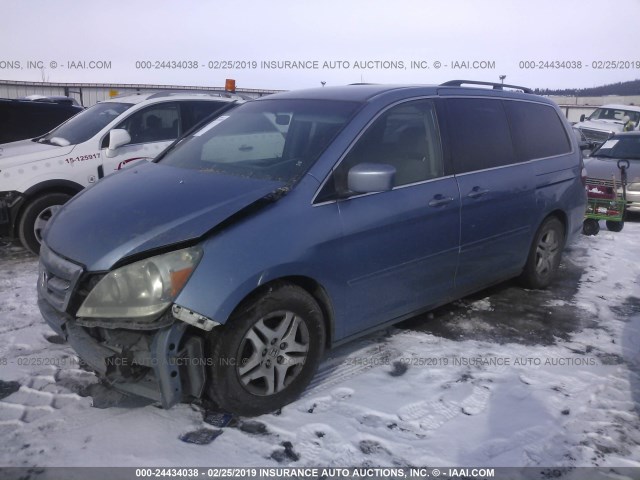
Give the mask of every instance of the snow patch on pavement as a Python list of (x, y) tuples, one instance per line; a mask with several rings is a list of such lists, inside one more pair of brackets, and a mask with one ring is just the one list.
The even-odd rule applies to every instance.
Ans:
[[(206, 410), (206, 406), (181, 404), (168, 411), (136, 400), (104, 409), (94, 408), (95, 375), (84, 370), (71, 347), (59, 343), (40, 317), (36, 304), (37, 261), (17, 248), (0, 256), (0, 357), (7, 360), (0, 368), (0, 410), (0, 466), (338, 466), (384, 465), (495, 466), (640, 466), (640, 287), (640, 260), (635, 260), (640, 224), (626, 224), (623, 232), (580, 238), (564, 259), (584, 269), (571, 297), (544, 297), (537, 314), (553, 317), (572, 307), (589, 325), (549, 344), (523, 343), (502, 338), (494, 342), (479, 334), (493, 327), (482, 319), (506, 308), (491, 297), (458, 302), (462, 313), (454, 313), (466, 333), (463, 339), (453, 339), (405, 326), (383, 331), (329, 352), (313, 382), (300, 399), (277, 412), (252, 419), (229, 417)], [(445, 321), (432, 315), (425, 322)]]

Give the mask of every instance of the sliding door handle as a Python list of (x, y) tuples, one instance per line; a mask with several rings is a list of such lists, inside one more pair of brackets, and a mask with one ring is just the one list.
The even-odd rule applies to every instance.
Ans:
[(479, 187), (474, 187), (471, 191), (467, 196), (467, 197), (475, 199), (480, 197), (488, 193), (490, 191), (487, 189), (482, 189)]
[(427, 204), (431, 207), (438, 207), (443, 206), (450, 203), (454, 200), (452, 197), (446, 197), (439, 194), (433, 197), (433, 199)]

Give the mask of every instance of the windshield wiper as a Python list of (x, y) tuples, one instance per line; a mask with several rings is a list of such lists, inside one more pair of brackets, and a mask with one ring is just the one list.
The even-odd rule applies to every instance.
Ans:
[(286, 195), (292, 189), (288, 186), (286, 185), (276, 189), (270, 193), (264, 196), (263, 199), (265, 200), (274, 202), (278, 200), (282, 197)]
[(70, 142), (64, 138), (60, 137), (53, 137), (49, 139), (50, 144), (58, 146), (66, 146), (70, 145)]
[(50, 138), (42, 137), (36, 141), (39, 143), (50, 145), (58, 146), (62, 147), (63, 146), (68, 146), (70, 142), (63, 138), (59, 137), (52, 137)]

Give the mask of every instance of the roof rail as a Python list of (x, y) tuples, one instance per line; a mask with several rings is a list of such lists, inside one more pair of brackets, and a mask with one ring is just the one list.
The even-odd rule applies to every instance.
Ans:
[(459, 87), (466, 84), (471, 85), (479, 85), (492, 86), (494, 90), (503, 90), (505, 86), (508, 88), (520, 90), (525, 93), (534, 94), (533, 90), (527, 87), (499, 83), (479, 81), (467, 80), (452, 80), (441, 84), (440, 86), (455, 86)]
[(186, 90), (174, 90), (162, 91), (154, 93), (147, 98), (149, 99), (156, 98), (167, 97), (175, 95), (194, 94), (206, 95), (220, 97), (241, 99), (244, 100), (250, 100), (254, 98), (245, 95), (224, 91), (198, 90), (188, 89)]

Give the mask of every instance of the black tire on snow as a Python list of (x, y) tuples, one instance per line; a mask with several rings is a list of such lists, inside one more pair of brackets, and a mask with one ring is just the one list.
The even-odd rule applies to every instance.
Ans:
[(606, 224), (608, 230), (614, 232), (620, 232), (623, 230), (624, 226), (624, 221), (612, 221), (608, 220), (607, 219)]
[(597, 235), (600, 230), (599, 222), (595, 219), (590, 218), (584, 220), (582, 234), (589, 236)]
[(64, 193), (50, 193), (37, 197), (29, 203), (28, 203), (21, 215), (18, 225), (18, 236), (23, 246), (38, 256), (40, 245), (42, 231), (46, 223), (52, 215), (57, 207), (64, 205), (72, 196)]
[(535, 289), (542, 289), (548, 287), (553, 280), (559, 267), (560, 262), (565, 240), (565, 231), (564, 226), (558, 218), (554, 217), (549, 217), (543, 221), (534, 238), (525, 267), (521, 275), (521, 281), (525, 287)]
[[(265, 292), (251, 298), (238, 308), (225, 325), (217, 328), (210, 334), (209, 353), (212, 365), (209, 370), (208, 395), (223, 410), (241, 415), (252, 416), (274, 411), (296, 399), (314, 376), (324, 351), (326, 333), (321, 308), (311, 295), (297, 286), (285, 283), (276, 283)], [(290, 358), (287, 348), (294, 350), (306, 343), (307, 353), (292, 353)], [(277, 386), (272, 393), (267, 393), (269, 381), (267, 377), (273, 371), (271, 381)], [(291, 319), (287, 331), (282, 335), (275, 333), (287, 323), (287, 318)], [(259, 375), (253, 380), (246, 380), (253, 375)], [(294, 334), (296, 341), (288, 343)], [(286, 379), (279, 386), (278, 379)], [(257, 361), (261, 362), (244, 371)], [(306, 355), (299, 365), (301, 355)]]

